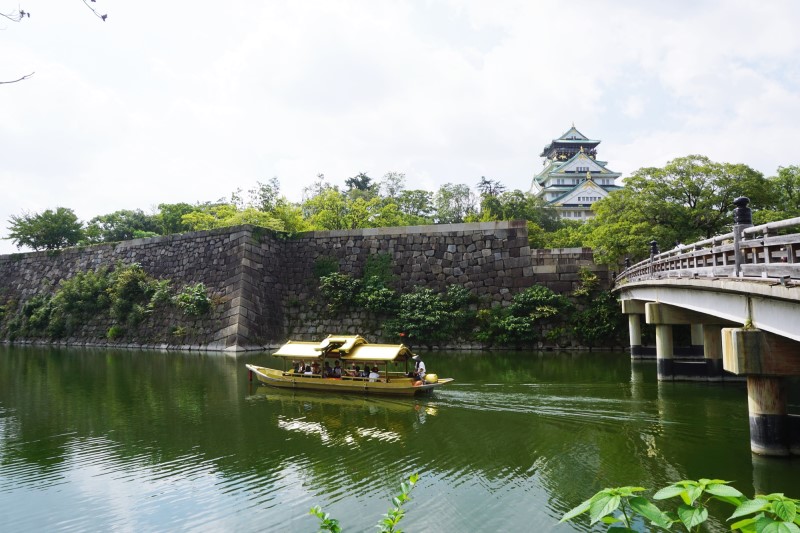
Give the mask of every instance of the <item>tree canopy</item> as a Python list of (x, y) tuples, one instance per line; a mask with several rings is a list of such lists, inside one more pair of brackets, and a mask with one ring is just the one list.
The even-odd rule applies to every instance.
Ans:
[(82, 225), (73, 211), (68, 208), (58, 207), (54, 210), (48, 209), (40, 213), (26, 213), (18, 216), (12, 215), (9, 220), (9, 238), (19, 248), (27, 246), (35, 250), (53, 250), (78, 244), (83, 236)]

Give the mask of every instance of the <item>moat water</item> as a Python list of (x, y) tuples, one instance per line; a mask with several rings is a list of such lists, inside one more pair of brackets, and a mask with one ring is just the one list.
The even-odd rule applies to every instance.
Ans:
[[(677, 480), (704, 477), (729, 479), (743, 493), (780, 492), (800, 498), (800, 459), (765, 459), (750, 454), (746, 394), (744, 383), (657, 383), (654, 363), (632, 363), (625, 353), (423, 353), (428, 370), (457, 380), (427, 398), (391, 399), (266, 389), (248, 381), (244, 362), (278, 366), (267, 354), (251, 354), (235, 359), (224, 355), (93, 350), (0, 347), (0, 529), (7, 531), (318, 531), (318, 520), (308, 512), (316, 504), (339, 520), (345, 531), (370, 531), (388, 509), (401, 481), (416, 471), (421, 476), (400, 526), (407, 531), (587, 531), (587, 521), (557, 524), (562, 514), (603, 487), (629, 485), (658, 488)], [(724, 530), (728, 507), (713, 510), (712, 529)]]

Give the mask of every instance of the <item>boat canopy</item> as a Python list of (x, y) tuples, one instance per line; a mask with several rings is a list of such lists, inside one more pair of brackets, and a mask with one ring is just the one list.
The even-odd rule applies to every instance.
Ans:
[(340, 356), (343, 361), (383, 361), (387, 362), (392, 361), (406, 361), (411, 355), (410, 350), (404, 344), (394, 345), (366, 344), (355, 346), (348, 354)]
[(319, 359), (325, 356), (338, 357), (346, 361), (405, 361), (412, 355), (408, 347), (402, 344), (395, 345), (379, 344), (369, 344), (363, 337), (356, 335), (330, 335), (321, 342), (295, 341), (289, 341), (276, 351), (272, 356), (296, 359)]
[(320, 358), (323, 352), (318, 350), (319, 343), (315, 342), (295, 341), (289, 341), (273, 354), (273, 356), (300, 359), (315, 359)]

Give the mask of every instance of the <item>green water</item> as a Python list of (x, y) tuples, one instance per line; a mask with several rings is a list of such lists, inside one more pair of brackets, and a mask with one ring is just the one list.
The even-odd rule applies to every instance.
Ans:
[(658, 487), (683, 478), (714, 477), (729, 479), (745, 493), (782, 491), (800, 497), (800, 461), (761, 459), (750, 454), (744, 384), (657, 383), (654, 364), (632, 364), (627, 354), (445, 353), (424, 354), (429, 371), (456, 378), (456, 382), (422, 399), (387, 399), (266, 389), (249, 382), (244, 362), (276, 365), (264, 353), (235, 358), (219, 355), (0, 347), (0, 529), (7, 531), (317, 531), (317, 521), (307, 511), (317, 503), (340, 520), (346, 531), (372, 531), (403, 478), (416, 471), (422, 475), (402, 524), (405, 531), (588, 531), (586, 523), (557, 524), (561, 514), (601, 488), (620, 484)]

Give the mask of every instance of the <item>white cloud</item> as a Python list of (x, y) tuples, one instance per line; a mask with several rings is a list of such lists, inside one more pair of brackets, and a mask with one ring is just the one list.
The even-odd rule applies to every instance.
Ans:
[[(573, 123), (587, 135), (604, 140), (599, 153), (613, 170), (629, 173), (639, 167), (661, 165), (672, 158), (698, 152), (717, 160), (744, 162), (770, 175), (780, 165), (794, 164), (788, 143), (774, 141), (798, 137), (800, 109), (800, 39), (791, 24), (800, 18), (800, 4), (788, 0), (765, 3), (714, 1), (657, 3), (580, 1), (567, 3), (531, 2), (241, 2), (231, 6), (200, 2), (144, 0), (133, 4), (100, 4), (110, 16), (104, 24), (79, 5), (59, 3), (37, 9), (31, 19), (0, 32), (0, 78), (9, 79), (36, 69), (36, 76), (22, 83), (0, 86), (4, 102), (0, 141), (5, 157), (0, 172), (0, 223), (23, 210), (37, 211), (58, 205), (73, 207), (83, 220), (121, 208), (149, 208), (161, 202), (213, 200), (277, 175), (286, 194), (295, 200), (318, 172), (338, 183), (362, 170), (377, 178), (389, 171), (405, 172), (408, 186), (433, 189), (448, 181), (474, 185), (482, 175), (524, 190), (540, 164), (540, 149)], [(9, 242), (0, 240), (0, 253), (14, 251)]]

